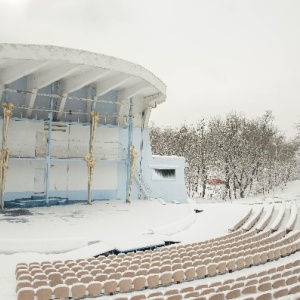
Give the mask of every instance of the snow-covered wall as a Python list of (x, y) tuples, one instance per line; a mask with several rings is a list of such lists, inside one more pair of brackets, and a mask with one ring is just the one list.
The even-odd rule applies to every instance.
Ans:
[[(0, 101), (14, 105), (9, 125), (7, 147), (11, 150), (10, 163), (6, 181), (5, 200), (24, 198), (40, 195), (48, 199), (52, 197), (61, 197), (73, 200), (87, 200), (88, 174), (85, 156), (89, 152), (89, 144), (91, 132), (91, 111), (98, 112), (100, 120), (97, 127), (93, 154), (97, 160), (94, 172), (92, 190), (92, 199), (126, 199), (130, 166), (128, 143), (135, 145), (139, 155), (131, 196), (132, 200), (153, 197), (162, 197), (166, 201), (186, 201), (186, 196), (183, 178), (184, 161), (182, 158), (152, 157), (148, 131), (147, 126), (152, 108), (166, 100), (166, 85), (152, 73), (141, 66), (109, 56), (73, 49), (68, 49), (55, 46), (0, 44), (0, 59), (6, 60), (0, 71)], [(0, 144), (3, 133), (3, 118), (0, 122)], [(0, 117), (4, 116), (4, 110), (0, 110)], [(50, 121), (52, 128), (49, 132)]]
[[(6, 201), (30, 197), (34, 195), (43, 195), (46, 191), (46, 162), (45, 158), (47, 150), (48, 126), (47, 122), (19, 119), (11, 119), (9, 124), (8, 139), (8, 147), (11, 151), (10, 163), (7, 175), (5, 199)], [(71, 200), (86, 200), (88, 180), (87, 175), (87, 167), (84, 157), (89, 151), (90, 126), (83, 124), (53, 123), (51, 135), (51, 161), (49, 187), (49, 196), (67, 198)], [(127, 171), (128, 126), (105, 126), (101, 125), (97, 127), (94, 150), (97, 161), (94, 173), (92, 199), (126, 199)], [(152, 156), (148, 129), (143, 129), (135, 127), (132, 134), (132, 140), (138, 152), (137, 173), (140, 173), (149, 188), (149, 196), (153, 198), (162, 198), (168, 202), (177, 201), (186, 202), (187, 196), (184, 184), (184, 158)], [(145, 198), (140, 185), (137, 180), (133, 181), (132, 199)], [(174, 170), (171, 177), (158, 176), (160, 170)], [(0, 122), (0, 131), (2, 134), (2, 122)]]
[[(46, 162), (45, 158), (47, 146), (47, 135), (48, 131), (47, 126), (44, 122), (36, 122), (28, 120), (16, 120), (12, 119), (9, 124), (8, 147), (11, 152), (11, 156), (9, 168), (7, 175), (5, 200), (11, 200), (29, 197), (33, 195), (44, 194), (46, 187)], [(62, 126), (53, 125), (51, 136), (51, 161), (49, 187), (50, 193), (50, 197), (59, 197), (68, 198), (74, 200), (81, 200), (86, 198), (88, 182), (87, 177), (87, 167), (84, 157), (89, 150), (89, 145), (90, 127), (78, 124), (74, 125), (66, 124)], [(97, 159), (97, 163), (94, 171), (93, 194), (93, 199), (106, 199), (115, 198), (118, 185), (117, 179), (118, 165), (118, 159), (125, 158), (124, 148), (118, 143), (118, 127), (97, 127), (95, 142), (95, 149), (94, 153)], [(0, 129), (2, 134), (2, 123)]]
[[(187, 195), (184, 180), (184, 174), (185, 160), (183, 157), (169, 156), (153, 156), (151, 150), (149, 131), (148, 129), (134, 128), (133, 133), (133, 142), (138, 152), (138, 158), (137, 168), (142, 174), (145, 181), (150, 188), (150, 194), (152, 198), (162, 198), (168, 202), (178, 201), (181, 202), (187, 202)], [(158, 178), (155, 174), (156, 169), (170, 170), (174, 170), (176, 175), (171, 178), (166, 177)], [(119, 168), (119, 182), (121, 186), (126, 185), (126, 165), (120, 163)], [(121, 144), (127, 144), (127, 128), (120, 128), (120, 132), (119, 136)], [(138, 198), (138, 195), (141, 194), (139, 184), (134, 180), (133, 191), (133, 198)], [(124, 194), (118, 194), (118, 198), (122, 199)]]

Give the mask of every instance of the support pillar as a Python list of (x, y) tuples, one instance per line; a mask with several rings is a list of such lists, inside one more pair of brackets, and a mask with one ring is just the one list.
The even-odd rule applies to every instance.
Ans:
[(1, 84), (0, 85), (0, 103), (2, 100), (2, 96), (3, 94), (6, 95), (3, 93), (7, 93), (5, 92), (4, 91), (5, 87), (5, 85)]
[(96, 130), (98, 123), (100, 119), (99, 113), (95, 110), (96, 105), (95, 101), (92, 104), (92, 111), (90, 112), (91, 118), (90, 134), (89, 153), (86, 154), (85, 159), (87, 163), (88, 171), (88, 204), (92, 205), (92, 187), (94, 170), (96, 163), (96, 158), (93, 156), (94, 144), (96, 134)]
[(128, 147), (127, 154), (128, 152), (127, 161), (127, 174), (126, 193), (126, 203), (130, 203), (131, 187), (131, 179), (130, 181), (131, 173), (131, 167), (132, 163), (131, 150), (133, 135), (133, 100), (131, 96), (129, 104), (129, 109), (128, 132)]
[(130, 148), (131, 162), (130, 171), (129, 184), (128, 195), (128, 199), (129, 203), (130, 203), (132, 188), (134, 176), (136, 171), (136, 167), (138, 158), (138, 152), (136, 150), (134, 145), (133, 144)]
[(9, 161), (10, 151), (7, 146), (8, 129), (10, 117), (11, 117), (13, 112), (14, 106), (12, 103), (4, 102), (2, 103), (3, 113), (3, 133), (2, 144), (2, 148), (0, 152), (0, 167), (1, 189), (1, 208), (4, 209), (4, 200), (5, 187), (7, 172), (9, 165)]
[[(52, 135), (52, 131), (53, 113), (54, 99), (55, 98), (51, 97), (49, 107), (50, 111), (48, 114), (48, 123), (49, 121), (48, 130), (47, 144), (46, 163), (46, 205), (49, 206), (49, 199), (50, 179), (51, 159), (51, 151)], [(54, 93), (56, 89), (55, 83), (52, 83), (51, 86), (51, 94), (55, 94)]]

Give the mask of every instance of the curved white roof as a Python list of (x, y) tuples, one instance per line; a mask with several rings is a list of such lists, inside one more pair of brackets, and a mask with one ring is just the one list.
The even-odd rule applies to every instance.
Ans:
[[(40, 45), (0, 44), (0, 95), (3, 101), (13, 102), (23, 117), (32, 118), (34, 113), (36, 118), (44, 118), (44, 115), (37, 116), (39, 109), (50, 107), (44, 98), (51, 94), (55, 94), (55, 110), (58, 120), (70, 110), (79, 111), (90, 110), (86, 102), (99, 101), (106, 101), (106, 103), (114, 102), (119, 108), (113, 112), (110, 108), (106, 113), (121, 114), (123, 105), (130, 97), (137, 98), (141, 103), (140, 108), (141, 112), (148, 107), (163, 102), (166, 97), (166, 85), (152, 73), (139, 65), (113, 57), (85, 51), (54, 46)], [(56, 87), (55, 91), (50, 89), (52, 82)], [(98, 109), (103, 111), (104, 107), (97, 103)], [(79, 100), (86, 100), (85, 104), (78, 104)]]

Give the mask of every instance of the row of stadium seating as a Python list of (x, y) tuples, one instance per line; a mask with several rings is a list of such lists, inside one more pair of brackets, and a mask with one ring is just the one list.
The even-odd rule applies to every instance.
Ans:
[[(289, 228), (275, 232), (270, 229), (261, 231), (270, 220), (271, 212), (261, 220), (259, 229), (245, 230), (237, 230), (221, 237), (191, 244), (176, 244), (151, 250), (132, 252), (124, 254), (94, 257), (85, 259), (60, 261), (24, 264), (17, 264), (16, 272), (18, 300), (50, 299), (59, 295), (69, 295), (64, 297), (73, 297), (96, 296), (142, 290), (149, 288), (155, 289), (161, 286), (166, 286), (232, 272), (278, 259), (300, 250), (300, 232), (295, 230), (289, 233), (294, 228), (297, 217), (297, 210), (290, 214)], [(261, 217), (262, 208), (259, 212)]]
[[(119, 300), (133, 299), (183, 299), (187, 298), (200, 299), (232, 299), (243, 296), (250, 296), (254, 299), (276, 299), (283, 296), (300, 293), (300, 260), (296, 260), (295, 262), (284, 265), (244, 276), (238, 276), (226, 279), (222, 281), (216, 279), (210, 283), (195, 285), (192, 281), (189, 286), (185, 286), (180, 289), (172, 287), (168, 288), (164, 291), (152, 290), (147, 290), (132, 297), (131, 296), (121, 295), (115, 298)], [(112, 281), (108, 281), (103, 285), (99, 282), (91, 282), (87, 284), (80, 283), (75, 284), (70, 287), (64, 283), (52, 288), (45, 286), (38, 287), (35, 292), (31, 289), (27, 288), (21, 288), (19, 294), (21, 300), (34, 299), (34, 293), (38, 300), (43, 299), (51, 299), (52, 296), (59, 299), (63, 299), (73, 295), (71, 297), (98, 296), (102, 293), (107, 294), (112, 294), (116, 292), (116, 284)], [(136, 279), (129, 278), (121, 280), (120, 293), (130, 292), (135, 289), (139, 290), (143, 288), (143, 282)], [(265, 298), (260, 298), (263, 294)]]
[(213, 263), (196, 267), (191, 266), (183, 269), (172, 270), (170, 265), (170, 271), (161, 272), (160, 268), (157, 267), (157, 271), (149, 274), (141, 275), (136, 275), (135, 271), (120, 274), (119, 279), (110, 279), (106, 273), (93, 276), (80, 270), (73, 277), (72, 274), (62, 274), (58, 272), (51, 272), (45, 275), (44, 279), (37, 279), (37, 275), (42, 276), (42, 273), (36, 273), (32, 279), (30, 274), (22, 274), (22, 268), (18, 268), (17, 274), (19, 281), (17, 287), (18, 299), (23, 299), (23, 293), (29, 293), (29, 290), (38, 297), (39, 293), (45, 292), (53, 294), (57, 293), (57, 287), (60, 292), (63, 284), (66, 293), (70, 291), (73, 298), (79, 293), (90, 293), (91, 285), (95, 290), (97, 285), (97, 295), (103, 294), (113, 294), (119, 292), (126, 292), (134, 290), (140, 290), (173, 284), (222, 274), (244, 268), (248, 266), (257, 265), (265, 263), (269, 260), (280, 258), (300, 250), (300, 232), (296, 232), (281, 241), (280, 248), (276, 248), (276, 243), (274, 244), (274, 252), (268, 251), (273, 255), (269, 257), (266, 252), (258, 253), (252, 256), (249, 265), (249, 257), (241, 257), (228, 261), (224, 261), (218, 264)]
[[(129, 256), (127, 260), (125, 255), (119, 262), (118, 256), (107, 260), (104, 256), (100, 259), (96, 259), (72, 261), (60, 261), (52, 263), (46, 262), (41, 264), (33, 263), (28, 266), (24, 264), (19, 264), (16, 269), (16, 276), (17, 280), (34, 279), (39, 279), (46, 280), (50, 274), (61, 274), (62, 277), (73, 276), (77, 276), (81, 277), (82, 275), (99, 276), (99, 274), (119, 274), (126, 277), (126, 273), (133, 273), (144, 270), (148, 273), (141, 273), (135, 275), (144, 275), (161, 272), (200, 266), (205, 264), (206, 266), (223, 262), (228, 267), (229, 261), (235, 259), (240, 261), (238, 269), (242, 266), (249, 266), (259, 264), (261, 260), (265, 262), (271, 260), (280, 256), (284, 250), (279, 248), (291, 244), (292, 249), (288, 250), (290, 253), (296, 251), (297, 244), (293, 243), (300, 236), (300, 232), (295, 232), (285, 237), (285, 231), (281, 231), (270, 237), (270, 232), (259, 233), (260, 239), (254, 238), (250, 240), (246, 239), (245, 244), (238, 247), (226, 248), (220, 252), (212, 248), (210, 253), (204, 253), (206, 256), (199, 255), (195, 252), (184, 252), (178, 255), (172, 256), (170, 251), (169, 256), (149, 256), (146, 252), (147, 260), (142, 260), (142, 256)], [(246, 262), (248, 256), (251, 263)], [(225, 253), (227, 248), (230, 254)], [(228, 271), (234, 271), (231, 267)], [(246, 264), (242, 262), (244, 259)]]

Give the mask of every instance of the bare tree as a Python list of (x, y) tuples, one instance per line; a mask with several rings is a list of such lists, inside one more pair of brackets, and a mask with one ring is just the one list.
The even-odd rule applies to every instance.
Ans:
[(188, 165), (185, 174), (188, 193), (191, 197), (195, 193), (204, 197), (206, 193), (206, 185), (208, 178), (217, 177), (225, 182), (225, 187), (222, 199), (242, 198), (249, 194), (264, 193), (281, 184), (299, 177), (299, 166), (298, 151), (300, 138), (293, 140), (287, 140), (284, 135), (280, 133), (273, 123), (274, 119), (271, 112), (267, 111), (261, 118), (247, 119), (243, 114), (231, 113), (224, 118), (217, 116), (208, 120), (202, 119), (195, 125), (182, 124), (179, 128), (159, 128), (152, 124), (150, 134), (153, 153), (161, 155), (173, 155), (184, 156)]

